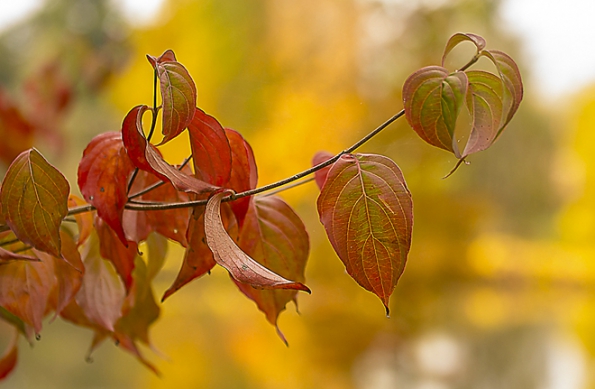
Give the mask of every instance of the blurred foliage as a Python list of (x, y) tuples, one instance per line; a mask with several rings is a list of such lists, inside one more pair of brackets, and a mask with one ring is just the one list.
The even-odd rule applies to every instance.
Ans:
[[(316, 218), (316, 185), (309, 184), (282, 193), (304, 219), (310, 234), (312, 250), (306, 274), (313, 296), (300, 296), (300, 317), (290, 309), (278, 321), (291, 346), (286, 348), (253, 303), (240, 294), (221, 269), (190, 284), (163, 304), (164, 314), (152, 332), (154, 342), (166, 356), (165, 361), (155, 359), (164, 376), (160, 380), (118, 349), (106, 345), (93, 355), (94, 364), (85, 364), (85, 351), (91, 334), (60, 322), (48, 324), (32, 352), (23, 347), (16, 372), (6, 382), (6, 387), (31, 388), (103, 387), (314, 388), (521, 388), (554, 387), (560, 371), (576, 378), (574, 387), (595, 387), (586, 367), (595, 357), (594, 239), (595, 229), (595, 159), (591, 149), (595, 123), (595, 97), (589, 89), (573, 103), (571, 110), (543, 106), (528, 84), (521, 109), (492, 149), (474, 156), (452, 178), (440, 180), (456, 162), (451, 155), (422, 143), (402, 119), (360, 150), (390, 155), (401, 167), (415, 199), (414, 241), (407, 268), (393, 296), (390, 320), (375, 297), (359, 288), (344, 272)], [(26, 108), (22, 85), (46, 64), (54, 62), (73, 92), (72, 103), (56, 129), (66, 145), (47, 154), (75, 183), (74, 173), (85, 144), (97, 133), (119, 129), (122, 117), (135, 104), (151, 104), (152, 70), (144, 54), (158, 55), (171, 47), (197, 83), (199, 107), (243, 134), (254, 147), (262, 185), (310, 167), (310, 158), (319, 150), (341, 151), (402, 108), (400, 87), (407, 76), (419, 67), (439, 63), (445, 41), (455, 32), (474, 32), (486, 38), (490, 47), (504, 50), (517, 60), (526, 80), (530, 69), (524, 66), (517, 38), (507, 34), (497, 17), (499, 1), (279, 0), (167, 0), (150, 26), (129, 27), (109, 0), (48, 0), (40, 13), (0, 36), (0, 85)], [(169, 287), (181, 265), (182, 250), (172, 245), (166, 267), (156, 280), (158, 294)], [(163, 147), (166, 158), (178, 163), (190, 153), (182, 138)], [(449, 67), (457, 67), (457, 50)]]

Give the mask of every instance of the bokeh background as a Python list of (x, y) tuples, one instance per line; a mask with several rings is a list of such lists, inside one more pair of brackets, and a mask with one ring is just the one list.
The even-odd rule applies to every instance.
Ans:
[[(119, 130), (122, 118), (133, 105), (152, 103), (152, 70), (144, 54), (158, 55), (170, 47), (192, 75), (198, 88), (198, 106), (241, 134), (253, 145), (262, 185), (310, 167), (311, 157), (319, 150), (340, 152), (402, 108), (401, 87), (408, 74), (425, 65), (438, 64), (448, 37), (455, 32), (473, 32), (486, 38), (489, 47), (506, 51), (517, 60), (525, 81), (525, 98), (514, 120), (492, 148), (468, 159), (471, 163), (446, 180), (441, 179), (456, 162), (453, 156), (423, 143), (402, 119), (359, 150), (389, 155), (401, 166), (413, 195), (415, 210), (413, 243), (407, 268), (392, 297), (390, 318), (386, 318), (381, 302), (350, 279), (326, 239), (314, 208), (318, 189), (310, 184), (281, 193), (307, 223), (312, 249), (305, 277), (314, 294), (299, 296), (299, 315), (291, 305), (278, 322), (290, 344), (287, 348), (254, 305), (239, 292), (222, 269), (189, 284), (163, 304), (162, 317), (150, 332), (157, 350), (143, 350), (163, 374), (159, 378), (115, 345), (105, 344), (87, 360), (86, 356), (92, 333), (61, 321), (46, 322), (40, 340), (31, 347), (22, 340), (18, 367), (2, 385), (8, 388), (158, 388), (493, 389), (595, 389), (595, 122), (595, 85), (575, 77), (572, 86), (548, 82), (573, 69), (562, 64), (545, 73), (539, 62), (559, 58), (580, 63), (593, 47), (573, 45), (573, 36), (585, 33), (568, 24), (565, 31), (552, 24), (551, 57), (539, 56), (514, 23), (515, 17), (527, 17), (553, 1), (523, 1), (526, 7), (514, 9), (498, 0), (407, 1), (393, 0), (169, 0), (145, 2), (147, 13), (107, 0), (42, 0), (29, 15), (3, 27), (0, 36), (0, 97), (43, 124), (29, 140), (75, 184), (77, 165), (86, 144), (99, 132)], [(155, 285), (158, 296), (170, 286), (181, 264), (183, 249), (171, 245), (168, 260)], [(169, 161), (176, 164), (190, 153), (182, 137), (162, 148)], [(455, 51), (451, 66), (463, 63), (469, 51)], [(47, 113), (42, 108), (50, 101), (63, 104)], [(12, 135), (0, 132), (4, 144)]]

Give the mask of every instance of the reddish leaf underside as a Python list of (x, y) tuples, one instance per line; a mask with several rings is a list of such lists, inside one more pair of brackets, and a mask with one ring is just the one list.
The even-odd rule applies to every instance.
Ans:
[(216, 187), (192, 176), (185, 174), (168, 163), (164, 160), (157, 149), (146, 140), (142, 127), (142, 116), (144, 112), (148, 110), (147, 106), (142, 105), (135, 107), (128, 113), (123, 122), (122, 127), (122, 133), (123, 141), (129, 156), (135, 166), (142, 170), (147, 171), (155, 175), (163, 181), (170, 182), (177, 190), (199, 194), (214, 191)]
[[(257, 168), (253, 152), (251, 147), (241, 134), (234, 130), (226, 128), (225, 132), (230, 144), (232, 156), (232, 166), (231, 177), (228, 183), (225, 187), (233, 190), (237, 193), (256, 188), (258, 177)], [(241, 227), (250, 202), (250, 197), (245, 197), (232, 202), (231, 207), (238, 221), (239, 226)]]
[(75, 315), (76, 320), (83, 321), (88, 320), (91, 326), (96, 326), (106, 331), (113, 332), (116, 321), (122, 316), (121, 307), (126, 294), (123, 282), (116, 272), (111, 262), (105, 260), (100, 256), (98, 239), (96, 235), (92, 234), (87, 243), (87, 252), (83, 260), (85, 268), (85, 272), (82, 285), (75, 297), (76, 304), (80, 307), (84, 316), (79, 315)]
[(101, 257), (111, 262), (114, 266), (118, 274), (121, 278), (127, 290), (129, 290), (132, 284), (132, 272), (134, 268), (134, 260), (137, 254), (137, 244), (132, 241), (128, 241), (128, 246), (124, 246), (115, 234), (112, 229), (107, 226), (101, 219), (96, 218), (95, 223), (95, 227), (99, 241), (99, 248)]
[[(316, 183), (320, 190), (323, 186), (326, 180), (328, 173), (332, 165), (326, 167), (319, 170), (314, 173)], [(329, 152), (325, 151), (318, 151), (314, 156), (312, 160), (312, 166), (315, 166), (328, 160), (335, 156)]]
[(213, 117), (196, 108), (193, 119), (188, 128), (196, 177), (219, 187), (224, 187), (230, 179), (232, 168), (232, 159), (231, 148), (224, 129), (218, 121)]
[(158, 58), (147, 56), (151, 64), (157, 72), (160, 83), (160, 87), (162, 102), (162, 109), (163, 119), (162, 130), (164, 137), (161, 144), (165, 143), (179, 135), (190, 123), (193, 117), (196, 104), (196, 88), (194, 82), (188, 72), (183, 65), (176, 61), (175, 55), (172, 50), (167, 50)]
[(24, 321), (24, 322), (33, 327), (36, 333), (40, 333), (42, 326), (42, 320), (46, 310), (50, 293), (56, 282), (54, 274), (53, 261), (47, 261), (34, 262), (30, 261), (14, 261), (0, 266), (0, 305)]
[(402, 173), (396, 164), (388, 158), (380, 155), (344, 155), (332, 166), (318, 200), (318, 211), (332, 246), (346, 267), (347, 271), (361, 286), (377, 295), (383, 302), (388, 312), (389, 298), (404, 270), (410, 246), (413, 219), (411, 195), (406, 186)]
[[(300, 282), (305, 282), (304, 272), (309, 252), (309, 239), (304, 224), (296, 213), (281, 199), (277, 197), (256, 197), (252, 201), (248, 211), (240, 234), (239, 245), (243, 251), (260, 264), (282, 276)], [(237, 285), (244, 294), (255, 302), (260, 310), (265, 313), (268, 321), (277, 328), (278, 333), (285, 343), (287, 343), (277, 324), (278, 315), (285, 309), (287, 302), (293, 301), (297, 304), (297, 290), (269, 290), (257, 289), (250, 286), (236, 281)]]
[(240, 249), (226, 231), (222, 221), (220, 212), (221, 204), (221, 199), (227, 195), (226, 192), (219, 192), (210, 197), (204, 213), (206, 242), (213, 253), (215, 261), (221, 266), (228, 270), (233, 279), (257, 288), (276, 289), (293, 289), (311, 292), (302, 282), (291, 281), (282, 277), (256, 262)]
[(97, 209), (97, 213), (116, 233), (122, 244), (128, 244), (122, 225), (122, 218), (127, 198), (128, 179), (134, 168), (127, 154), (123, 144), (121, 134), (117, 132), (107, 132), (94, 137), (85, 150), (78, 169), (78, 185), (86, 201), (91, 204)]
[(12, 162), (5, 176), (0, 193), (0, 201), (3, 205), (2, 212), (7, 224), (20, 240), (38, 249), (60, 257), (60, 242), (59, 227), (68, 210), (67, 202), (70, 189), (68, 182), (60, 172), (50, 164), (45, 159), (36, 149), (31, 149), (22, 153)]

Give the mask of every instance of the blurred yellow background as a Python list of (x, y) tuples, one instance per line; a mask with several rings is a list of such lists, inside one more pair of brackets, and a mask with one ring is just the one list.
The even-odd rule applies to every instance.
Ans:
[[(152, 70), (145, 57), (171, 48), (196, 81), (199, 107), (244, 135), (255, 151), (261, 186), (308, 168), (312, 157), (318, 150), (340, 152), (402, 108), (400, 89), (408, 74), (423, 66), (439, 63), (446, 40), (455, 32), (473, 32), (486, 38), (489, 48), (504, 50), (516, 59), (526, 82), (525, 98), (515, 118), (492, 148), (474, 156), (450, 178), (441, 180), (456, 162), (455, 157), (423, 143), (402, 119), (358, 151), (389, 155), (401, 167), (413, 195), (415, 216), (413, 243), (406, 270), (391, 298), (391, 317), (387, 319), (380, 301), (349, 278), (327, 240), (314, 208), (318, 190), (313, 183), (281, 193), (307, 223), (312, 249), (305, 277), (313, 295), (299, 295), (299, 316), (291, 305), (278, 322), (291, 346), (285, 347), (257, 307), (240, 293), (222, 268), (188, 285), (162, 304), (162, 317), (150, 332), (157, 350), (143, 350), (163, 374), (157, 377), (118, 347), (106, 343), (92, 355), (93, 364), (84, 360), (92, 332), (61, 322), (45, 323), (42, 339), (31, 348), (22, 340), (17, 370), (1, 385), (11, 388), (319, 388), (332, 389), (595, 388), (595, 171), (595, 87), (586, 85), (581, 92), (554, 103), (539, 94), (517, 37), (508, 31), (497, 16), (500, 2), (478, 0), (405, 2), (372, 0), (165, 0), (154, 22), (131, 26), (107, 0), (49, 0), (32, 17), (4, 32), (0, 39), (0, 84), (19, 97), (22, 83), (44, 63), (56, 61), (77, 94), (60, 126), (61, 142), (36, 145), (52, 163), (62, 168), (75, 188), (77, 165), (86, 144), (99, 132), (119, 130), (122, 117), (136, 104), (152, 104)], [(160, 297), (175, 278), (183, 257), (182, 248), (171, 245), (168, 260), (154, 287)], [(162, 148), (170, 163), (179, 163), (191, 150), (182, 137)], [(459, 50), (449, 65), (464, 64), (465, 50)]]

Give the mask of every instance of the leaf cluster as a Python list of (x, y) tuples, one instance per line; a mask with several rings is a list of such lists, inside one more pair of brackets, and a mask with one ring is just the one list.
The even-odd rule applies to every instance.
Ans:
[[(41, 331), (43, 318), (51, 314), (94, 331), (90, 352), (107, 339), (111, 339), (155, 372), (156, 368), (140, 353), (139, 344), (151, 346), (149, 329), (161, 312), (151, 283), (165, 262), (168, 239), (186, 248), (179, 274), (161, 298), (162, 302), (192, 280), (209, 273), (217, 265), (225, 268), (240, 291), (254, 302), (285, 341), (276, 321), (290, 300), (297, 304), (298, 291), (309, 292), (304, 275), (309, 253), (308, 233), (298, 214), (278, 195), (256, 196), (263, 192), (286, 187), (311, 173), (320, 189), (317, 206), (321, 222), (334, 249), (349, 274), (359, 285), (378, 296), (389, 314), (389, 300), (406, 266), (413, 226), (413, 202), (402, 172), (394, 161), (382, 155), (353, 153), (356, 149), (403, 115), (424, 141), (453, 153), (462, 162), (471, 154), (490, 147), (517, 110), (522, 98), (522, 81), (514, 61), (501, 51), (485, 50), (485, 40), (474, 34), (456, 34), (447, 42), (444, 57), (459, 43), (469, 41), (478, 51), (465, 67), (451, 73), (442, 66), (431, 66), (413, 72), (403, 87), (404, 109), (340, 154), (321, 152), (313, 157), (313, 167), (270, 185), (257, 188), (258, 172), (252, 148), (239, 132), (222, 126), (217, 119), (197, 107), (195, 82), (170, 49), (158, 57), (146, 56), (154, 72), (154, 97), (152, 106), (138, 105), (126, 114), (120, 131), (102, 133), (89, 141), (78, 167), (78, 185), (84, 200), (70, 193), (70, 184), (34, 147), (16, 156), (4, 177), (0, 193), (0, 315), (29, 340)], [(166, 162), (158, 148), (187, 130), (192, 153), (179, 167)], [(467, 107), (473, 120), (466, 145), (459, 145), (456, 134), (457, 120), (462, 107)], [(482, 56), (494, 62), (498, 74), (466, 70)], [(13, 343), (0, 363), (2, 377), (9, 373), (16, 360), (16, 347)], [(158, 145), (151, 142), (160, 116), (163, 139)], [(150, 128), (145, 132), (143, 117), (151, 115)]]

